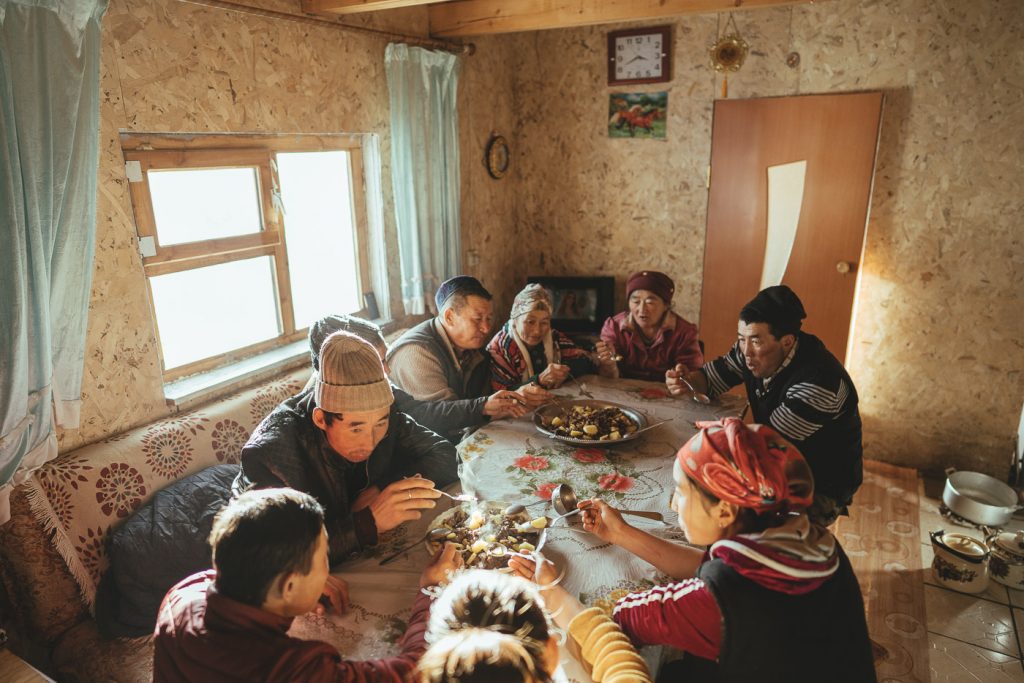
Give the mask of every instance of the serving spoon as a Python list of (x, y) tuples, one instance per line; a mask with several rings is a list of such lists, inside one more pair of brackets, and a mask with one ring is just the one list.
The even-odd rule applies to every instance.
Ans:
[[(555, 521), (566, 518), (582, 511), (578, 506), (578, 499), (572, 487), (568, 484), (563, 483), (558, 485), (552, 492), (551, 499), (552, 505), (559, 516)], [(627, 510), (616, 508), (621, 514), (637, 516), (658, 521), (664, 523), (663, 514), (655, 512)]]

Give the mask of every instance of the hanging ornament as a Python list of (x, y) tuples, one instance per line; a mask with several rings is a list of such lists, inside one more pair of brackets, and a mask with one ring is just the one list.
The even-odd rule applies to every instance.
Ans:
[(737, 72), (742, 67), (749, 52), (749, 46), (741, 36), (732, 13), (729, 13), (724, 34), (718, 31), (717, 40), (709, 49), (711, 64), (716, 71), (723, 73), (722, 94), (723, 99), (728, 97), (728, 72)]

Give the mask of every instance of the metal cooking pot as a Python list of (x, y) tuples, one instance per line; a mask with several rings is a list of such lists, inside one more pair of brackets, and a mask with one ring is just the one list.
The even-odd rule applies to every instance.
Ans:
[(1016, 511), (1022, 508), (1017, 492), (1008, 485), (990, 476), (981, 473), (957, 471), (951, 468), (946, 470), (947, 478), (943, 494), (943, 502), (953, 513), (975, 523), (993, 527), (999, 527), (1005, 525)]

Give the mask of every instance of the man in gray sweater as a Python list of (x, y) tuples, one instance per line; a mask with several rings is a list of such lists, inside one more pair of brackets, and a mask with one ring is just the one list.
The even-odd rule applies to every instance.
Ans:
[(491, 371), (489, 355), (482, 350), (489, 339), (493, 320), (491, 295), (477, 279), (467, 276), (457, 276), (441, 284), (435, 296), (438, 315), (410, 329), (397, 340), (388, 353), (387, 360), (395, 384), (418, 400), (440, 402), (446, 411), (462, 414), (464, 424), (479, 425), (490, 419), (521, 416), (527, 411), (526, 407), (541, 403), (551, 396), (537, 385), (530, 385), (517, 392), (501, 391), (490, 394)]

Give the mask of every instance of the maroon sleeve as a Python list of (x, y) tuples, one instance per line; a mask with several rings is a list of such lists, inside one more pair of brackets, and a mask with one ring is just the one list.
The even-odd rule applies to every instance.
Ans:
[(656, 587), (648, 591), (630, 594), (618, 601), (613, 612), (613, 618), (633, 641), (641, 645), (652, 644), (668, 645), (706, 659), (714, 660), (718, 658), (722, 635), (721, 613), (707, 586), (699, 579), (688, 579), (681, 582)]
[(677, 332), (674, 342), (673, 354), (675, 358), (674, 363), (682, 364), (690, 371), (700, 369), (704, 364), (704, 359), (698, 342), (698, 328), (677, 315)]
[(304, 666), (292, 668), (289, 672), (289, 680), (316, 683), (413, 683), (416, 665), (426, 649), (425, 636), (432, 598), (421, 593), (414, 602), (407, 629), (399, 644), (401, 651), (397, 656), (383, 659), (355, 661), (342, 659), (332, 647), (333, 657), (321, 652)]
[(614, 319), (614, 316), (607, 318), (603, 325), (600, 335), (601, 340), (608, 344), (616, 349), (618, 353), (623, 353), (623, 349), (618, 349), (617, 330), (617, 326)]

